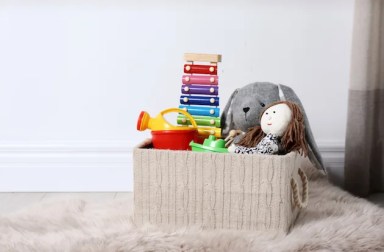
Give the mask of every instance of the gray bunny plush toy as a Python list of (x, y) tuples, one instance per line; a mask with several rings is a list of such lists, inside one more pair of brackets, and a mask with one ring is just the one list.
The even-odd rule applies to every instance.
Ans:
[[(241, 132), (245, 132), (249, 129), (257, 125), (260, 125), (259, 118), (261, 111), (270, 104), (281, 100), (285, 100), (293, 102), (299, 105), (304, 115), (305, 129), (305, 135), (308, 145), (308, 155), (310, 160), (318, 169), (325, 170), (321, 156), (311, 130), (307, 116), (300, 100), (295, 93), (290, 87), (283, 85), (278, 85), (266, 82), (256, 82), (237, 89), (233, 92), (228, 101), (221, 116), (221, 120), (222, 136), (227, 138), (231, 130), (240, 130)], [(241, 139), (241, 135), (234, 139), (235, 144)]]

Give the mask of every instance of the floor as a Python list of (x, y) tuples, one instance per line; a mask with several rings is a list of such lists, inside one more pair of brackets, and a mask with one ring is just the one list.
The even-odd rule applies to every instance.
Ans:
[(130, 199), (133, 201), (133, 192), (102, 192), (80, 193), (18, 193), (0, 193), (0, 214), (6, 214), (14, 212), (40, 202), (65, 199), (81, 199), (98, 202), (111, 200), (118, 199)]
[[(70, 199), (81, 199), (98, 202), (99, 201), (118, 199), (129, 199), (133, 201), (133, 193), (129, 192), (93, 192), (91, 193), (0, 193), (0, 214), (6, 214), (14, 212), (26, 207), (42, 202), (51, 200)], [(372, 195), (368, 200), (372, 201), (374, 203), (379, 205), (384, 208), (384, 193)]]

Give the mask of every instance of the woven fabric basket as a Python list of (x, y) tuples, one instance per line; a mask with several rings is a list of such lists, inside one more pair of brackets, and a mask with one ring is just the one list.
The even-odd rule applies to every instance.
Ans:
[(282, 156), (253, 154), (249, 155), (195, 152), (187, 151), (175, 151), (148, 149), (141, 146), (134, 149), (134, 220), (137, 225), (148, 223), (166, 227), (180, 228), (195, 226), (206, 229), (268, 230), (274, 230), (288, 232), (297, 216), (299, 209), (306, 206), (308, 194), (308, 180), (300, 168), (302, 157), (295, 152)]

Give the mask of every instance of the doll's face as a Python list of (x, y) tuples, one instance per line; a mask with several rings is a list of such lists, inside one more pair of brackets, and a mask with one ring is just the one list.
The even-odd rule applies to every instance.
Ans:
[(283, 104), (277, 104), (267, 109), (263, 114), (261, 118), (261, 127), (264, 133), (267, 134), (271, 133), (278, 136), (282, 136), (287, 129), (289, 123), (292, 119), (292, 112), (288, 106), (289, 105)]

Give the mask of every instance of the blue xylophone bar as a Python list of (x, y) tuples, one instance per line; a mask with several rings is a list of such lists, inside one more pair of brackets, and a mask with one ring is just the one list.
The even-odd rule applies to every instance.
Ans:
[(186, 96), (182, 95), (180, 98), (180, 104), (191, 105), (202, 105), (215, 106), (219, 106), (219, 97), (215, 96)]
[(201, 116), (206, 116), (219, 117), (220, 115), (220, 109), (218, 108), (209, 107), (197, 106), (192, 106), (180, 105), (179, 108), (185, 110), (192, 115)]

